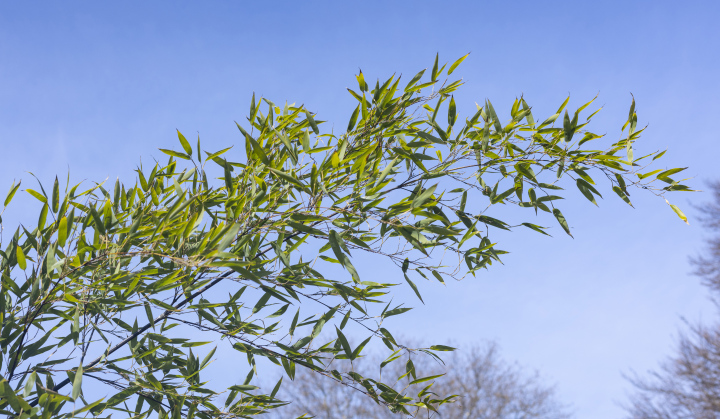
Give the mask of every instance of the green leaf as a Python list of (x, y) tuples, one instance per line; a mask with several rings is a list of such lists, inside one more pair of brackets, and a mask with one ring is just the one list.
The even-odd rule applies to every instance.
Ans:
[(175, 130), (177, 131), (179, 141), (188, 157), (192, 157), (192, 148), (186, 138), (181, 134), (179, 130)]
[[(7, 401), (12, 408), (18, 412), (22, 411), (28, 412), (31, 410), (31, 406), (21, 397), (17, 396), (7, 380), (0, 378), (0, 396), (3, 396), (0, 399), (0, 403)], [(5, 416), (9, 417), (12, 415), (7, 415)], [(8, 413), (7, 410), (3, 412)]]
[(447, 75), (451, 75), (454, 70), (468, 57), (470, 53), (468, 53), (457, 60), (449, 67)]
[(570, 98), (570, 96), (569, 95), (558, 109), (556, 113), (557, 114), (559, 115), (568, 103)]
[(559, 223), (566, 233), (572, 237), (568, 224), (565, 218), (559, 209), (555, 208), (554, 210), (553, 208), (553, 213)]
[(342, 331), (346, 325), (349, 319), (351, 314), (351, 310), (348, 310), (348, 311), (343, 318), (342, 322), (341, 320), (340, 328)]
[(260, 311), (267, 303), (272, 294), (268, 292), (264, 292), (266, 293), (261, 297), (253, 308), (252, 313), (254, 314)]
[(362, 350), (366, 345), (372, 338), (372, 336), (370, 336), (359, 345), (358, 346), (352, 353), (351, 360), (353, 360), (357, 358), (360, 354)]
[(305, 110), (305, 114), (308, 121), (313, 130), (313, 131), (316, 135), (319, 134), (319, 129), (317, 125), (317, 124), (309, 111)]
[(96, 206), (91, 206), (89, 207), (91, 215), (94, 221), (94, 225), (95, 229), (99, 232), (100, 235), (106, 235), (106, 232), (104, 224), (100, 216), (95, 207)]
[(438, 374), (440, 375), (435, 375), (421, 378), (414, 380), (409, 383), (411, 385), (413, 385), (428, 381), (444, 376), (446, 374)]
[(689, 223), (686, 215), (676, 206), (666, 201), (671, 208), (676, 214), (682, 220), (687, 224), (689, 225)]
[(296, 328), (299, 316), (300, 309), (298, 307), (298, 309), (291, 323), (291, 325), (289, 329), (289, 334), (292, 336), (294, 333), (295, 328)]
[(302, 189), (304, 189), (304, 186), (299, 180), (285, 172), (269, 167), (267, 168), (274, 174), (282, 179), (287, 181), (301, 188)]
[(521, 96), (521, 103), (523, 107), (523, 110), (528, 111), (525, 115), (526, 120), (528, 124), (532, 127), (534, 127), (535, 123), (535, 122), (530, 109), (531, 109), (523, 98)]
[(46, 197), (37, 192), (29, 188), (25, 190), (31, 195), (37, 199), (41, 202), (45, 204), (49, 203), (48, 202)]
[(565, 113), (563, 126), (564, 136), (564, 140), (569, 143), (574, 135), (577, 125), (578, 113), (576, 112), (571, 122), (567, 110)]
[(668, 170), (662, 172), (657, 175), (657, 179), (661, 180), (665, 180), (669, 179), (669, 176), (676, 173), (683, 171), (687, 169), (687, 167), (683, 168), (676, 168)]
[(303, 130), (302, 144), (303, 150), (308, 154), (311, 150), (310, 139), (309, 134), (307, 130)]
[(48, 206), (46, 203), (42, 208), (39, 216), (38, 225), (38, 229), (40, 230), (44, 229), (47, 218), (48, 210)]
[(212, 160), (217, 157), (218, 157), (231, 149), (234, 146), (231, 146), (211, 154), (206, 152), (207, 155), (205, 159), (206, 161), (208, 160)]
[(407, 275), (405, 275), (405, 278), (408, 283), (422, 303), (424, 304), (424, 302), (418, 289), (416, 285), (411, 281)]
[(631, 206), (632, 206), (632, 204), (629, 198), (622, 189), (621, 187), (617, 186), (613, 186), (613, 191), (622, 199)]
[[(253, 153), (257, 158), (261, 160), (263, 164), (267, 165), (271, 164), (265, 152), (262, 147), (255, 139), (248, 135), (246, 135), (246, 141), (250, 142)], [(238, 129), (241, 126), (238, 124)]]
[(12, 186), (7, 195), (4, 202), (4, 206), (7, 207), (11, 201), (16, 192), (19, 188), (21, 184), (21, 182), (20, 182), (16, 185)]
[(451, 96), (451, 97), (448, 110), (448, 123), (451, 127), (455, 124), (456, 118), (456, 105), (454, 100), (454, 96)]
[(594, 185), (595, 183), (591, 177), (586, 173), (584, 169), (580, 168), (574, 168), (573, 171), (583, 179), (590, 184)]
[(491, 217), (483, 215), (480, 215), (475, 217), (476, 218), (481, 222), (485, 224), (490, 225), (497, 228), (505, 230), (509, 230), (508, 225), (508, 224), (498, 219)]
[(159, 150), (165, 154), (186, 160), (190, 160), (190, 156), (186, 155), (186, 154), (171, 150), (159, 148)]
[(422, 131), (418, 131), (414, 133), (414, 134), (423, 139), (437, 144), (445, 144), (446, 142), (441, 139), (434, 136), (426, 132)]
[(235, 385), (228, 387), (229, 390), (236, 391), (245, 392), (258, 389), (259, 387), (252, 385), (246, 384), (242, 384), (244, 385)]
[(356, 270), (348, 257), (342, 250), (340, 244), (342, 240), (338, 233), (334, 230), (330, 230), (329, 238), (329, 242), (334, 253), (338, 260), (348, 271), (350, 273), (354, 280), (359, 282), (360, 278)]
[(37, 374), (34, 370), (29, 376), (26, 382), (24, 389), (23, 396), (27, 398), (32, 392), (34, 386), (37, 378)]
[(486, 107), (488, 114), (491, 118), (495, 128), (498, 133), (503, 133), (503, 128), (496, 113), (492, 104), (489, 100), (486, 100)]
[(16, 246), (16, 257), (18, 265), (20, 269), (25, 270), (27, 267), (25, 254), (20, 246)]
[(431, 80), (433, 81), (437, 80), (438, 72), (438, 67), (439, 53), (436, 53), (436, 57), (434, 63), (431, 74)]
[(58, 238), (57, 242), (59, 247), (64, 247), (65, 245), (68, 233), (67, 219), (66, 217), (62, 217), (58, 224), (57, 235), (58, 233)]
[(375, 186), (377, 187), (382, 184), (382, 183), (391, 171), (398, 160), (398, 158), (395, 158), (385, 167), (378, 178), (375, 182)]
[(368, 86), (364, 78), (364, 76), (361, 70), (360, 69), (359, 75), (356, 76), (356, 78), (358, 82), (359, 87), (361, 91), (368, 91)]
[(224, 165), (224, 176), (225, 186), (229, 194), (234, 194), (234, 187), (233, 180), (231, 172), (231, 166), (226, 162)]
[(341, 345), (345, 353), (348, 358), (349, 359), (353, 360), (353, 353), (348, 341), (342, 332), (336, 326), (336, 332)]
[(417, 73), (410, 81), (407, 85), (405, 89), (406, 92), (410, 89), (421, 79), (423, 75), (426, 70), (424, 69)]
[(311, 334), (311, 338), (316, 338), (321, 332), (323, 327), (327, 321), (331, 320), (337, 310), (340, 306), (336, 306), (322, 316), (318, 320), (315, 325)]
[(429, 348), (430, 349), (436, 351), (454, 351), (457, 349), (456, 348), (443, 345), (434, 345)]
[(531, 167), (529, 163), (522, 162), (515, 164), (515, 168), (517, 172), (521, 174), (525, 177), (531, 180), (536, 182), (535, 174)]
[(202, 369), (212, 358), (212, 357), (215, 353), (217, 348), (217, 346), (216, 346), (208, 353), (200, 364), (200, 368)]
[(325, 236), (326, 234), (322, 231), (303, 224), (290, 221), (286, 221), (287, 225), (291, 227), (296, 230), (301, 231), (305, 233), (311, 234), (319, 236)]
[(353, 112), (350, 119), (349, 124), (348, 122), (347, 132), (349, 132), (354, 128), (357, 121), (358, 115), (360, 111), (360, 105), (358, 105)]
[(280, 388), (283, 378), (282, 376), (274, 387), (270, 395), (271, 398), (274, 398), (278, 392)]
[(584, 180), (579, 178), (576, 181), (576, 183), (578, 188), (584, 196), (594, 204), (597, 206), (597, 203), (592, 192), (594, 189), (591, 185)]
[(72, 396), (73, 401), (77, 399), (81, 392), (82, 384), (83, 368), (82, 364), (76, 369), (75, 376), (73, 381)]
[(52, 209), (53, 213), (57, 213), (59, 205), (59, 182), (57, 176), (56, 176), (53, 187), (52, 198)]
[(533, 224), (525, 222), (521, 224), (521, 225), (525, 226), (531, 229), (546, 235), (551, 236), (543, 230), (546, 227), (543, 227)]
[(401, 314), (406, 312), (412, 310), (412, 308), (398, 308), (390, 310), (389, 310), (385, 312), (381, 317), (386, 318), (392, 316)]
[(660, 152), (654, 156), (652, 160), (654, 161), (655, 160), (662, 157), (667, 151), (668, 150), (663, 150), (665, 151)]
[(422, 206), (433, 194), (438, 185), (436, 184), (435, 184), (417, 196), (413, 199), (412, 204), (412, 208), (416, 208)]

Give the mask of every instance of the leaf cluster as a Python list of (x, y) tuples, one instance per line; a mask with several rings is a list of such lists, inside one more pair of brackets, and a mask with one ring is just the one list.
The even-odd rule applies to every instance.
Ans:
[[(601, 194), (595, 178), (606, 176), (614, 192), (628, 204), (631, 186), (659, 194), (690, 189), (669, 177), (683, 169), (646, 171), (644, 164), (661, 157), (664, 151), (634, 158), (634, 146), (640, 137), (633, 103), (622, 137), (602, 150), (586, 148), (604, 138), (586, 130), (594, 112), (581, 121), (580, 114), (592, 101), (569, 114), (566, 100), (553, 115), (539, 122), (523, 97), (514, 100), (508, 121), (502, 122), (489, 100), (462, 120), (453, 94), (464, 82), (447, 79), (465, 57), (445, 68), (436, 59), (428, 79), (422, 70), (403, 85), (396, 75), (371, 87), (359, 73), (357, 90), (347, 89), (357, 102), (344, 132), (321, 132), (322, 120), (305, 107), (252, 98), (247, 119), (238, 125), (246, 157), (242, 162), (230, 161), (231, 147), (207, 153), (178, 131), (179, 150), (160, 149), (170, 160), (138, 169), (135, 184), (97, 184), (85, 189), (55, 180), (51, 191), (24, 189), (41, 203), (37, 226), (18, 226), (0, 250), (0, 325), (1, 412), (18, 418), (97, 416), (123, 411), (137, 417), (207, 418), (255, 416), (286, 404), (278, 398), (280, 382), (269, 392), (252, 384), (259, 373), (256, 358), (268, 359), (293, 379), (299, 366), (362, 392), (397, 413), (433, 412), (454, 397), (432, 392), (433, 378), (411, 369), (412, 384), (427, 383), (418, 393), (409, 394), (378, 378), (332, 368), (334, 360), (357, 360), (372, 342), (382, 343), (392, 353), (382, 366), (417, 353), (436, 358), (450, 347), (410, 348), (397, 341), (383, 322), (412, 309), (391, 299), (397, 283), (363, 280), (358, 259), (382, 258), (395, 264), (421, 302), (422, 280), (459, 279), (499, 262), (504, 253), (490, 237), (493, 229), (514, 230), (519, 226), (547, 235), (547, 228), (530, 222), (515, 224), (503, 219), (505, 204), (550, 214), (568, 235), (571, 227), (556, 204), (564, 195), (561, 178), (572, 179), (582, 195), (594, 203)], [(248, 374), (243, 383), (220, 389), (202, 378), (220, 344), (247, 360)], [(362, 331), (362, 343), (352, 347), (346, 336), (348, 324)], [(9, 205), (21, 183), (13, 185), (3, 204)], [(238, 369), (235, 359), (222, 363)], [(565, 110), (562, 126), (555, 125)]]

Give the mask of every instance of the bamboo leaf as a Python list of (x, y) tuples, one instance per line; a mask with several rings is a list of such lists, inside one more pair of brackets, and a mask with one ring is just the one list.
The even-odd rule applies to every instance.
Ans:
[(183, 134), (181, 134), (179, 130), (175, 130), (177, 131), (179, 141), (188, 158), (192, 157), (192, 148), (189, 143), (187, 139), (185, 138)]
[(47, 198), (43, 195), (29, 188), (25, 190), (31, 195), (37, 199), (42, 203), (46, 204), (48, 203)]
[(421, 378), (413, 380), (408, 384), (413, 385), (428, 381), (433, 380), (440, 377), (444, 376), (446, 374), (438, 374), (440, 375), (435, 375)]
[(319, 134), (319, 129), (317, 125), (317, 124), (309, 111), (305, 110), (305, 114), (308, 121), (313, 130), (313, 131), (316, 135)]
[(424, 304), (424, 302), (418, 289), (416, 285), (411, 281), (407, 275), (405, 275), (405, 278), (408, 283), (422, 303)]
[(190, 156), (186, 155), (186, 154), (171, 150), (159, 148), (159, 150), (165, 154), (186, 160), (190, 160)]
[(57, 213), (57, 212), (59, 208), (59, 182), (57, 176), (56, 176), (53, 187), (52, 196), (52, 209), (53, 213)]
[(341, 345), (348, 359), (354, 360), (353, 359), (353, 352), (351, 348), (347, 339), (341, 331), (336, 326), (336, 332)]
[(66, 217), (62, 217), (59, 222), (57, 232), (58, 236), (58, 240), (57, 242), (59, 247), (64, 247), (67, 239), (68, 231), (67, 219)]
[(559, 209), (555, 208), (553, 211), (553, 213), (559, 223), (565, 232), (572, 237), (568, 224), (565, 218)]
[(20, 269), (25, 270), (27, 267), (26, 258), (23, 250), (20, 246), (16, 246), (16, 257), (18, 265)]
[(81, 392), (82, 386), (83, 367), (82, 364), (77, 368), (73, 381), (72, 396), (73, 401), (77, 399)]
[(447, 75), (451, 75), (456, 68), (468, 57), (470, 53), (468, 53), (457, 60), (449, 67)]
[(347, 255), (342, 251), (340, 243), (342, 242), (342, 239), (335, 230), (330, 230), (329, 238), (329, 242), (334, 253), (338, 260), (343, 266), (350, 273), (354, 280), (359, 282), (360, 279), (358, 274)]
[(680, 209), (680, 208), (675, 205), (669, 203), (666, 198), (666, 202), (676, 214), (679, 218), (689, 225), (689, 223), (687, 217)]
[(21, 182), (17, 182), (19, 184), (12, 186), (7, 195), (4, 202), (4, 206), (7, 207), (11, 201), (21, 184)]

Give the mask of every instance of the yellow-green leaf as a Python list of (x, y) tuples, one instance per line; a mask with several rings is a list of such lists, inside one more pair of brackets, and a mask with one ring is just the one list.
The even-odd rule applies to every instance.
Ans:
[(18, 184), (13, 186), (8, 193), (4, 202), (4, 206), (7, 206), (11, 201), (14, 195), (19, 188), (21, 183), (20, 181)]
[(456, 61), (449, 67), (447, 75), (451, 75), (454, 70), (469, 56), (469, 53), (456, 60)]
[(28, 188), (26, 191), (27, 192), (31, 195), (37, 199), (41, 202), (45, 204), (47, 204), (47, 198), (43, 195), (39, 193), (38, 192)]
[(687, 217), (676, 205), (670, 204), (669, 203), (670, 206), (677, 215), (682, 220), (687, 224), (689, 225), (689, 223)]
[(19, 267), (24, 271), (27, 267), (25, 254), (20, 246), (17, 246), (16, 251), (17, 262)]
[(456, 104), (452, 95), (451, 98), (449, 105), (448, 114), (448, 122), (450, 126), (454, 126), (456, 119)]
[(67, 219), (66, 217), (62, 217), (58, 224), (58, 243), (59, 247), (64, 247), (66, 242), (68, 232), (67, 223)]
[(159, 148), (160, 151), (168, 155), (186, 160), (190, 160), (190, 158), (188, 155), (172, 150), (165, 149)]
[(179, 130), (177, 130), (178, 138), (183, 148), (188, 156), (192, 156), (192, 148), (186, 138), (181, 134)]
[(438, 374), (440, 375), (435, 375), (421, 378), (414, 380), (410, 382), (410, 385), (418, 384), (424, 382), (438, 378), (446, 374)]

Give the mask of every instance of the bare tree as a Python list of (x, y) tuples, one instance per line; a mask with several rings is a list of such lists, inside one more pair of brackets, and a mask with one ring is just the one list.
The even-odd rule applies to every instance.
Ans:
[(660, 370), (651, 372), (649, 377), (639, 377), (635, 375), (629, 379), (636, 389), (626, 408), (631, 419), (709, 419), (720, 418), (720, 326), (708, 327), (698, 325), (691, 327), (689, 333), (681, 335), (676, 355), (662, 363)]
[[(383, 375), (398, 376), (407, 373), (406, 377), (396, 383), (395, 389), (400, 392), (417, 393), (430, 383), (409, 384), (422, 378), (418, 375), (413, 375), (414, 370), (422, 371), (425, 376), (443, 374), (428, 391), (458, 395), (454, 402), (441, 405), (437, 413), (429, 413), (425, 410), (423, 414), (433, 418), (471, 419), (557, 419), (570, 417), (567, 407), (559, 402), (555, 388), (543, 383), (538, 373), (528, 373), (517, 365), (508, 363), (501, 358), (498, 347), (495, 343), (485, 343), (454, 352), (453, 356), (447, 357), (445, 365), (422, 353), (416, 353), (387, 364), (383, 369)], [(293, 400), (290, 405), (277, 411), (276, 416), (286, 418), (307, 414), (319, 419), (402, 418), (403, 414), (392, 414), (388, 409), (375, 404), (365, 396), (349, 387), (341, 387), (321, 375), (298, 371), (295, 384), (284, 386), (286, 400)], [(366, 367), (378, 364), (365, 358), (354, 361), (355, 370), (363, 371)]]
[[(662, 363), (658, 371), (651, 371), (646, 378), (635, 374), (627, 378), (636, 388), (625, 407), (631, 419), (711, 419), (720, 418), (720, 322), (713, 325), (690, 325), (688, 331), (681, 334), (678, 340), (677, 352)], [(703, 215), (702, 220), (704, 226), (715, 235), (708, 240), (708, 251), (706, 255), (693, 260), (697, 274), (710, 291), (716, 305), (720, 310), (720, 211), (720, 181), (709, 184), (714, 201), (698, 208)]]
[(717, 297), (720, 296), (720, 180), (709, 184), (713, 201), (697, 208), (703, 215), (701, 219), (704, 225), (709, 231), (715, 234), (707, 240), (708, 248), (707, 255), (698, 258), (692, 261), (697, 266), (696, 274), (703, 279), (703, 284), (709, 288), (713, 294), (714, 300), (717, 304)]

